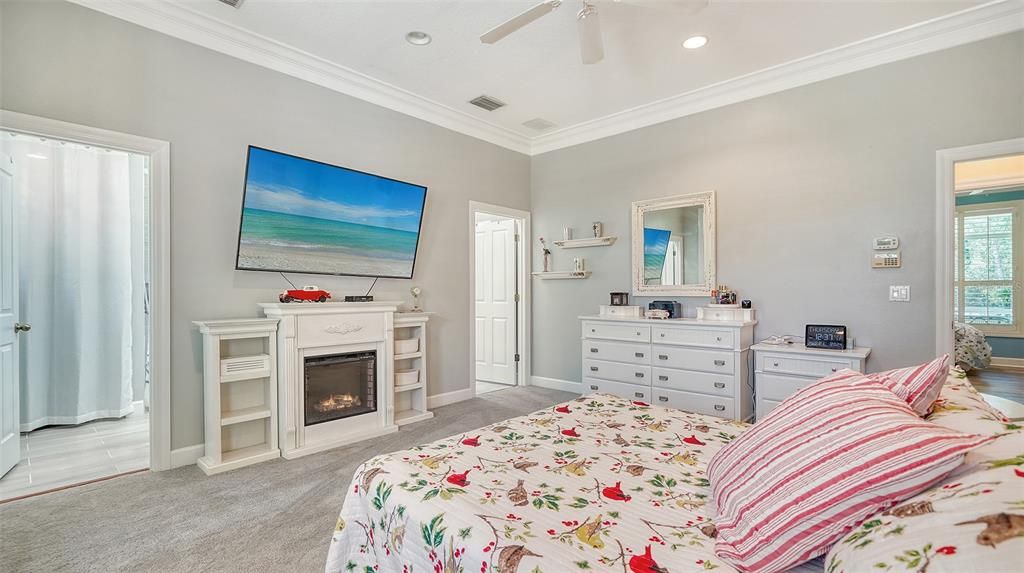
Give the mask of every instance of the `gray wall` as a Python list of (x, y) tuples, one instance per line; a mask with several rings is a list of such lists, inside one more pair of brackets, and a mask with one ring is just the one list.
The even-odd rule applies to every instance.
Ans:
[[(468, 200), (473, 199), (527, 210), (529, 203), (529, 158), (446, 129), (63, 2), (3, 2), (2, 9), (0, 108), (164, 140), (171, 142), (172, 360), (172, 448), (179, 448), (202, 442), (200, 345), (190, 320), (258, 316), (257, 301), (272, 301), (285, 284), (278, 274), (233, 271), (246, 146), (252, 144), (429, 186), (423, 230), (414, 281), (380, 280), (373, 293), (381, 300), (411, 300), (408, 290), (413, 284), (423, 287), (425, 309), (439, 313), (431, 323), (429, 395), (469, 388)], [(371, 280), (296, 276), (294, 282), (319, 284), (339, 295), (365, 292)]]
[[(534, 286), (533, 375), (576, 381), (580, 380), (579, 314), (596, 313), (598, 304), (607, 304), (609, 291), (630, 290), (629, 211), (633, 200), (712, 190), (718, 191), (718, 279), (751, 300), (760, 313), (755, 335), (801, 334), (806, 322), (846, 324), (858, 343), (874, 347), (867, 367), (876, 371), (924, 360), (934, 354), (935, 152), (939, 149), (1024, 136), (1024, 34), (1018, 33), (864, 71), (532, 158), (531, 190), (534, 230), (537, 236), (558, 236), (563, 225), (587, 230), (592, 220), (604, 221), (606, 233), (620, 236), (614, 247), (555, 253), (555, 268), (568, 268), (573, 255), (585, 255), (592, 278), (579, 281), (535, 281)], [(871, 237), (889, 233), (900, 236), (904, 261), (901, 270), (870, 270)], [(889, 303), (887, 288), (891, 283), (912, 285), (911, 303)], [(704, 299), (683, 299), (690, 315)]]

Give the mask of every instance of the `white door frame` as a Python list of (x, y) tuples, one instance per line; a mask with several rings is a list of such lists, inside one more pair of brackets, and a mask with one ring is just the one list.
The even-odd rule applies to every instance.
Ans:
[(954, 242), (953, 222), (955, 213), (954, 176), (954, 165), (959, 162), (1024, 153), (1024, 137), (1006, 140), (940, 150), (936, 152), (936, 226), (935, 321), (935, 347), (937, 356), (946, 353), (954, 356), (953, 314)]
[(475, 225), (477, 213), (501, 216), (519, 220), (522, 226), (520, 239), (517, 243), (517, 285), (521, 298), (517, 311), (517, 336), (520, 358), (516, 381), (518, 386), (529, 386), (531, 367), (531, 308), (532, 298), (530, 292), (529, 267), (531, 259), (531, 216), (530, 212), (502, 206), (470, 201), (468, 215), (469, 277), (469, 368), (472, 392), (476, 395), (475, 373), (476, 367), (475, 289), (476, 271), (475, 265), (476, 245)]
[(159, 471), (171, 468), (170, 391), (170, 216), (170, 146), (168, 142), (4, 110), (0, 109), (0, 129), (44, 137), (116, 149), (143, 155), (149, 157), (151, 266), (150, 281), (152, 285), (151, 343), (150, 470)]

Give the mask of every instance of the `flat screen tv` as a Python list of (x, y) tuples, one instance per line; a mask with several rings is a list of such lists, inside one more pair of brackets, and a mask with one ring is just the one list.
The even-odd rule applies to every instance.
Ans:
[(416, 185), (256, 147), (249, 146), (236, 263), (236, 269), (245, 270), (382, 277), (410, 279), (413, 275), (427, 187)]

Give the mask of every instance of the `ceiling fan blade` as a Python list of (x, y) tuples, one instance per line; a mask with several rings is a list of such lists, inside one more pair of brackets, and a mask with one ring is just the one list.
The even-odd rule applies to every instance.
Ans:
[(581, 55), (583, 64), (592, 64), (600, 62), (604, 58), (603, 43), (598, 12), (592, 5), (586, 4), (577, 16)]
[(502, 23), (480, 36), (480, 40), (484, 43), (488, 44), (492, 44), (502, 39), (554, 10), (560, 6), (562, 0), (547, 0), (536, 5), (522, 13)]

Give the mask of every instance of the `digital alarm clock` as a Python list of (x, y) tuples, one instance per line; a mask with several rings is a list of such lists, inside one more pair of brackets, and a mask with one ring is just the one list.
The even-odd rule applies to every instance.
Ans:
[(847, 342), (847, 330), (845, 326), (833, 325), (824, 325), (808, 324), (805, 328), (805, 346), (808, 348), (814, 348), (834, 350), (845, 350)]

